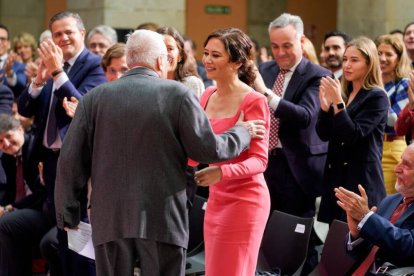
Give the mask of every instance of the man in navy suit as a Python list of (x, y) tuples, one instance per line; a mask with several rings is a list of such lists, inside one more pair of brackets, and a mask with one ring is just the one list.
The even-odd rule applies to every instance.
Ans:
[(11, 44), (9, 36), (9, 32), (8, 28), (4, 25), (0, 24), (0, 82), (8, 86), (12, 89), (15, 96), (17, 98), (25, 87), (26, 83), (25, 66), (23, 63), (18, 62), (14, 60), (15, 54), (8, 54)]
[[(403, 153), (401, 160), (395, 169), (397, 180), (395, 187), (398, 193), (387, 197), (383, 199), (378, 208), (374, 207), (369, 210), (367, 196), (365, 191), (361, 185), (359, 185), (360, 195), (342, 188), (342, 187), (335, 189), (336, 195), (339, 200), (338, 204), (347, 214), (347, 221), (350, 232), (347, 238), (347, 251), (359, 261), (354, 268), (358, 269), (365, 260), (375, 244), (379, 248), (375, 255), (375, 261), (369, 265), (368, 271), (366, 275), (374, 275), (376, 270), (385, 262), (389, 262), (398, 267), (409, 266), (414, 266), (414, 205), (411, 200), (414, 200), (414, 144), (410, 144)], [(401, 207), (399, 205), (404, 202), (408, 204), (405, 210), (398, 217), (396, 214)]]
[[(321, 77), (331, 75), (328, 70), (312, 63), (303, 57), (303, 52), (302, 48), (304, 40), (303, 29), (303, 23), (300, 17), (284, 13), (269, 24), (269, 34), (272, 52), (275, 60), (263, 63), (258, 67), (264, 83), (256, 85), (256, 89), (261, 92), (268, 98), (269, 106), (275, 118), (279, 120), (278, 136), (276, 135), (276, 145), (270, 140), (268, 167), (264, 174), (270, 192), (272, 208), (283, 212), (302, 217), (313, 217), (315, 212), (315, 198), (320, 195), (321, 185), (327, 150), (327, 143), (320, 140), (315, 130), (315, 126), (320, 107), (319, 96), (319, 86)], [(317, 252), (313, 250), (311, 258), (316, 259), (309, 265), (305, 265), (304, 271), (310, 271), (317, 263)], [(270, 131), (270, 137), (276, 134), (276, 129), (272, 123)], [(282, 82), (275, 81), (283, 74)]]
[[(27, 117), (34, 116), (35, 149), (40, 161), (43, 161), (45, 186), (47, 191), (46, 209), (51, 220), (55, 222), (54, 199), (54, 191), (57, 162), (62, 142), (72, 119), (67, 115), (62, 105), (63, 99), (74, 97), (79, 99), (90, 90), (106, 81), (103, 70), (100, 65), (100, 58), (84, 47), (85, 30), (83, 22), (79, 15), (71, 12), (65, 11), (55, 15), (50, 19), (49, 26), (52, 33), (52, 39), (47, 39), (40, 44), (39, 51), (39, 56), (42, 60), (39, 66), (37, 74), (28, 88), (23, 91), (19, 99), (18, 110), (21, 115)], [(59, 247), (65, 246), (66, 248), (61, 248), (61, 258), (63, 255), (64, 271), (70, 275), (72, 269), (77, 268), (87, 275), (88, 267), (82, 268), (81, 264), (71, 259), (72, 252), (67, 250), (67, 236), (64, 231), (58, 231)], [(86, 191), (82, 207), (81, 218), (86, 219)]]
[[(321, 141), (315, 131), (315, 126), (320, 106), (318, 95), (321, 76), (332, 75), (328, 70), (313, 64), (303, 57), (302, 44), (304, 39), (303, 30), (303, 23), (300, 17), (284, 13), (269, 24), (269, 33), (272, 50), (275, 60), (260, 64), (259, 70), (263, 78), (265, 86), (255, 88), (267, 96), (270, 106), (274, 111), (274, 116), (279, 119), (278, 143), (275, 148), (269, 150), (269, 163), (265, 175), (271, 197), (272, 208), (301, 217), (312, 217), (314, 213), (315, 198), (320, 194), (320, 188), (327, 150), (327, 143)], [(272, 89), (281, 69), (287, 70), (282, 86), (282, 95), (278, 97)]]

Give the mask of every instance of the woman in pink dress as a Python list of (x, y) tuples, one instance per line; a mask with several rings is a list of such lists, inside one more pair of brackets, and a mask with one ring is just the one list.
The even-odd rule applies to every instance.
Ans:
[(206, 69), (208, 78), (216, 81), (217, 86), (208, 88), (203, 94), (200, 101), (209, 117), (212, 127), (216, 133), (221, 133), (234, 126), (242, 113), (245, 120), (260, 119), (265, 121), (266, 130), (265, 139), (252, 139), (249, 149), (236, 158), (225, 162), (214, 164), (196, 173), (195, 178), (197, 183), (202, 186), (209, 186), (210, 191), (205, 216), (204, 225), (206, 276), (224, 275), (229, 276), (250, 276), (254, 275), (261, 241), (270, 210), (270, 199), (268, 190), (263, 174), (266, 168), (268, 159), (269, 112), (266, 97), (250, 88), (255, 78), (251, 56), (252, 42), (248, 36), (238, 29), (230, 28), (216, 31), (209, 35), (206, 41), (203, 58), (203, 62)]

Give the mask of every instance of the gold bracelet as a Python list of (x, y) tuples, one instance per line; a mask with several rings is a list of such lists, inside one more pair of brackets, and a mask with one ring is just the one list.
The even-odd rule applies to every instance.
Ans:
[(34, 87), (35, 88), (43, 87), (45, 84), (46, 86), (46, 82), (40, 83), (36, 82), (33, 78), (32, 83), (32, 84)]

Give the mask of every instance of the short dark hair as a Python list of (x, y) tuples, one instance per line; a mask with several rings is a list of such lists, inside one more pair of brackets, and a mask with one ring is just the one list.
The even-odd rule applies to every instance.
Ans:
[(49, 28), (51, 31), (51, 27), (54, 22), (58, 20), (65, 19), (63, 18), (71, 17), (75, 19), (79, 30), (83, 30), (85, 29), (84, 24), (82, 19), (78, 13), (74, 13), (69, 11), (64, 11), (56, 14), (49, 20)]
[(345, 46), (352, 40), (352, 37), (349, 35), (341, 31), (339, 31), (335, 30), (337, 31), (332, 31), (325, 34), (324, 39), (324, 44), (329, 37), (338, 36), (343, 38)]
[(9, 36), (10, 38), (9, 29), (7, 28), (8, 27), (0, 23), (0, 29), (4, 29), (6, 31), (7, 35), (7, 39), (9, 40), (10, 39)]
[(0, 114), (0, 134), (3, 134), (11, 130), (17, 130), (21, 125), (20, 121), (16, 119), (10, 115), (4, 114)]

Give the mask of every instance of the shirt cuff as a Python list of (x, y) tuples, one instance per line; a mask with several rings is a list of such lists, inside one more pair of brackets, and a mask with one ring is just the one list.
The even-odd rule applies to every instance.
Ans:
[(31, 85), (28, 90), (28, 92), (31, 97), (31, 98), (36, 99), (40, 94), (43, 87), (43, 86), (37, 88), (33, 88)]
[(60, 88), (65, 82), (69, 80), (69, 79), (66, 73), (62, 72), (64, 73), (59, 74), (58, 78), (55, 80), (54, 81), (54, 85), (56, 90), (60, 89)]
[(348, 251), (351, 251), (358, 245), (362, 242), (365, 240), (362, 238), (358, 238), (354, 241), (352, 241), (352, 237), (350, 233), (348, 233), (348, 238), (347, 247)]
[(10, 85), (8, 86), (14, 87), (17, 83), (17, 77), (15, 72), (14, 71), (11, 77), (7, 77), (7, 83)]
[(357, 229), (360, 230), (361, 230), (364, 225), (368, 219), (373, 213), (374, 215), (374, 212), (370, 211), (369, 211), (358, 224)]
[(281, 97), (275, 94), (274, 94), (272, 98), (269, 103), (269, 106), (274, 110), (276, 110), (280, 102), (281, 98)]

